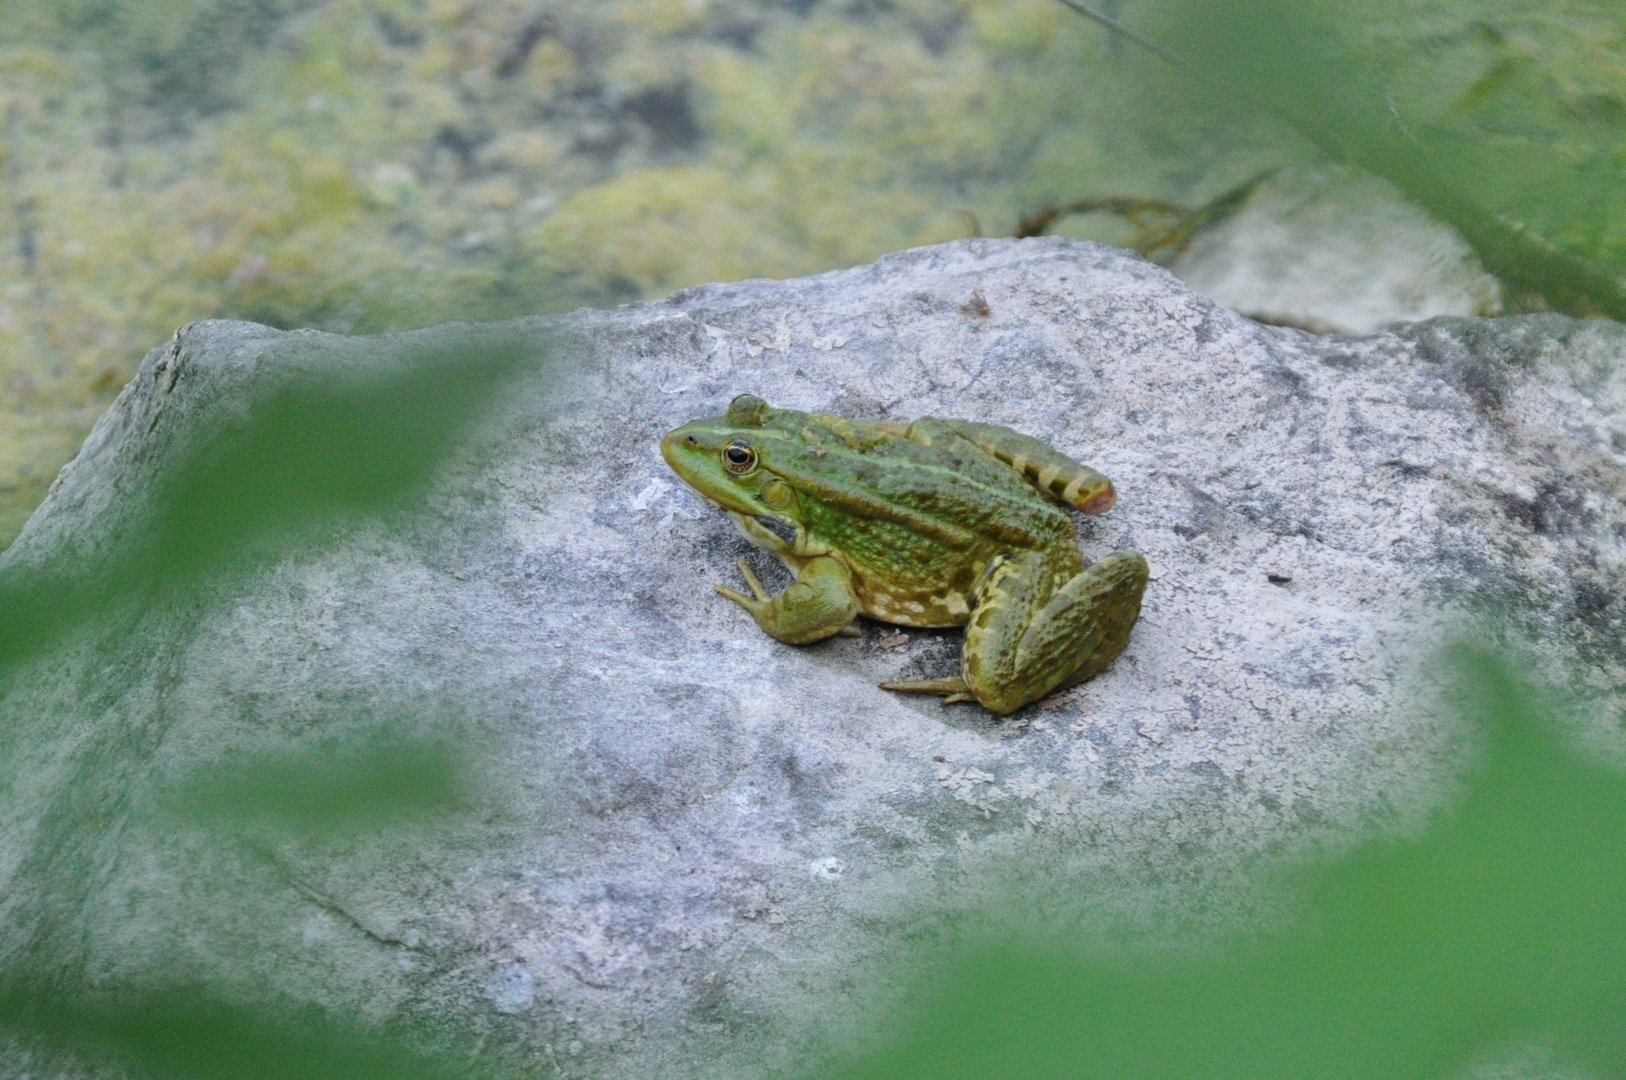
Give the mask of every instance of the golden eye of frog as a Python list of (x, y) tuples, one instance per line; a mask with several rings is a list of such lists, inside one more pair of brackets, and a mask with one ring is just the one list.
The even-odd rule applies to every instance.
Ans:
[(770, 408), (761, 398), (745, 395), (734, 399), (725, 415), (694, 421), (665, 435), (662, 456), (686, 483), (728, 513), (749, 540), (780, 558), (797, 578), (785, 591), (771, 597), (742, 559), (740, 566), (750, 594), (719, 586), (717, 591), (746, 609), (768, 635), (798, 645), (843, 632), (860, 613), (882, 621), (916, 627), (966, 626), (959, 676), (882, 684), (887, 689), (942, 694), (946, 701), (973, 700), (1002, 715), (1101, 672), (1123, 649), (1138, 615), (1149, 572), (1143, 556), (1125, 548), (1084, 566), (1069, 508), (1097, 514), (1110, 509), (1117, 496), (1108, 478), (1028, 436), (998, 425), (926, 417), (905, 425)]

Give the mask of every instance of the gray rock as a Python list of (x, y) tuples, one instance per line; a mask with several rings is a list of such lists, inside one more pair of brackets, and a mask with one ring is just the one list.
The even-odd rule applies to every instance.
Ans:
[[(6, 582), (133, 581), (202, 528), (153, 534), (158, 493), (222, 431), (250, 428), (270, 389), (355, 371), (389, 375), (447, 351), (520, 357), (518, 373), (478, 414), (424, 495), (368, 516), (326, 519), (186, 583), (94, 594), (95, 621), (41, 621), (8, 661), (0, 741), (0, 960), (102, 988), (193, 981), (238, 1000), (314, 1002), (420, 1038), (465, 1041), (493, 1059), (593, 1076), (786, 1075), (872, 1019), (901, 936), (967, 913), (1011, 921), (1158, 920), (1211, 899), (1206, 919), (1247, 918), (1240, 880), (1275, 853), (1410, 820), (1435, 797), (1460, 745), (1437, 658), (1455, 634), (1492, 632), (1521, 645), (1553, 682), (1581, 693), (1596, 739), (1616, 739), (1626, 688), (1626, 329), (1556, 317), (1437, 320), (1366, 338), (1321, 337), (1259, 325), (1196, 297), (1166, 272), (1112, 248), (1044, 239), (956, 242), (805, 280), (708, 286), (621, 310), (359, 340), (220, 322), (189, 325), (149, 358), (0, 564)], [(678, 484), (657, 455), (658, 435), (746, 390), (781, 405), (868, 416), (958, 415), (1015, 425), (1104, 470), (1121, 492), (1116, 510), (1079, 524), (1086, 555), (1132, 545), (1154, 568), (1143, 616), (1125, 656), (1094, 682), (1008, 718), (879, 691), (878, 680), (952, 672), (959, 635), (867, 626), (865, 636), (796, 649), (771, 640), (712, 590), (749, 549), (722, 515)], [(165, 795), (253, 756), (365, 745), (382, 728), (465, 744), (477, 760), (477, 805), (448, 816), (329, 836), (165, 815)]]
[(1500, 285), (1482, 267), (1470, 247), (1449, 227), (1429, 217), (1385, 181), (1355, 170), (1287, 168), (1264, 180), (1237, 213), (1198, 235), (1170, 267), (1196, 293), (1254, 318), (1314, 331), (1370, 334), (1392, 323), (1444, 316), (1495, 315), (1502, 311)]

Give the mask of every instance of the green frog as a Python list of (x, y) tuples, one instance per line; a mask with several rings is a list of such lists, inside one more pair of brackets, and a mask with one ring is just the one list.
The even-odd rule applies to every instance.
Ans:
[(776, 556), (795, 574), (795, 583), (773, 597), (742, 559), (738, 564), (750, 594), (719, 585), (716, 591), (746, 609), (768, 635), (792, 644), (811, 643), (847, 630), (858, 614), (910, 627), (966, 626), (959, 675), (883, 684), (885, 689), (944, 695), (945, 703), (974, 700), (1001, 715), (1096, 675), (1124, 649), (1138, 615), (1149, 571), (1141, 554), (1122, 548), (1085, 567), (1068, 507), (1094, 515), (1110, 509), (1117, 498), (1110, 479), (1030, 437), (999, 425), (926, 417), (907, 424), (864, 421), (771, 407), (758, 396), (734, 398), (725, 415), (693, 421), (666, 434), (662, 456), (687, 484), (729, 513), (747, 539)]

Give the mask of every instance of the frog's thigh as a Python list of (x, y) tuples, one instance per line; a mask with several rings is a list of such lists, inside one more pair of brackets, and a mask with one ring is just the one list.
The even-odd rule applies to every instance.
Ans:
[(1121, 550), (1096, 561), (1047, 596), (1048, 572), (1043, 556), (1031, 552), (1009, 560), (991, 575), (969, 626), (962, 666), (966, 684), (981, 703), (995, 713), (1007, 713), (1054, 690), (1083, 681), (1106, 667), (1123, 650), (1138, 614), (1147, 579), (1146, 561), (1135, 551)]
[(719, 587), (718, 592), (746, 608), (765, 632), (778, 640), (794, 644), (810, 643), (837, 634), (854, 620), (859, 609), (847, 568), (834, 557), (821, 556), (804, 560), (794, 583), (776, 596), (769, 598), (755, 580), (748, 577), (754, 596)]
[(966, 687), (981, 704), (997, 713), (1009, 712), (1043, 693), (1025, 694), (1026, 680), (1018, 666), (1023, 635), (1053, 593), (1053, 579), (1044, 554), (1029, 551), (1006, 556), (991, 566), (977, 592), (977, 602), (967, 624), (962, 655), (962, 674)]
[(921, 417), (910, 424), (903, 433), (906, 438), (923, 445), (945, 447), (958, 443), (963, 443), (967, 449), (978, 448), (976, 443), (969, 439), (955, 427), (953, 421), (947, 421), (933, 417)]
[(1124, 649), (1137, 618), (1148, 579), (1148, 566), (1143, 556), (1132, 550), (1120, 549), (1091, 564), (1060, 589), (1025, 633), (1021, 647), (1021, 665), (1048, 669), (1053, 657), (1072, 666), (1057, 685), (1076, 685), (1105, 669)]

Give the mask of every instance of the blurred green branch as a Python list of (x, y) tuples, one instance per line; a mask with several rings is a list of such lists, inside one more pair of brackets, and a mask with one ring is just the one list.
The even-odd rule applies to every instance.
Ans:
[(1276, 170), (1271, 170), (1254, 177), (1196, 208), (1189, 208), (1161, 200), (1131, 197), (1108, 197), (1078, 200), (1066, 204), (1046, 206), (1021, 218), (1013, 236), (1023, 238), (1044, 235), (1053, 224), (1065, 216), (1106, 212), (1124, 218), (1138, 230), (1132, 246), (1145, 257), (1154, 258), (1164, 254), (1179, 254), (1198, 233), (1237, 212), (1254, 192)]
[(268, 557), (294, 543), (310, 543), (312, 527), (384, 514), (422, 492), (527, 355), (517, 336), (498, 329), (479, 348), (405, 343), (400, 363), (380, 372), (364, 356), (326, 354), (309, 339), (287, 338), (262, 360), (267, 376), (245, 391), (228, 424), (212, 431), (195, 424), (172, 449), (144, 520), (118, 521), (122, 536), (110, 555), (91, 564), (49, 568), (0, 564), (0, 669), (89, 621), (117, 620), (123, 601), (180, 597), (191, 582), (245, 558)]
[[(1613, 260), (1577, 250), (1556, 238), (1561, 232), (1607, 233), (1607, 219), (1626, 198), (1626, 175), (1618, 165), (1626, 146), (1600, 147), (1581, 164), (1601, 155), (1615, 163), (1601, 168), (1603, 179), (1586, 180), (1565, 153), (1519, 154), (1475, 129), (1468, 116), (1502, 93), (1529, 91), (1517, 83), (1525, 66), (1501, 60), (1435, 121), (1408, 123), (1384, 83), (1378, 58), (1351, 37), (1364, 12), (1349, 5), (1275, 0), (1209, 0), (1179, 3), (1159, 9), (1165, 43), (1160, 45), (1074, 0), (1057, 1), (1142, 45), (1176, 71), (1190, 98), (1207, 110), (1219, 105), (1273, 116), (1329, 157), (1359, 167), (1390, 182), (1415, 204), (1454, 229), (1472, 247), (1484, 268), (1502, 282), (1513, 310), (1555, 310), (1574, 315), (1626, 319), (1626, 272)], [(1560, 227), (1546, 230), (1532, 220), (1538, 212)]]

